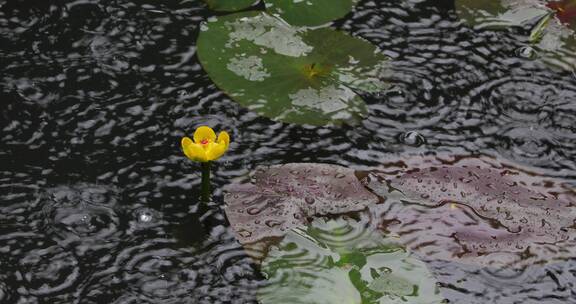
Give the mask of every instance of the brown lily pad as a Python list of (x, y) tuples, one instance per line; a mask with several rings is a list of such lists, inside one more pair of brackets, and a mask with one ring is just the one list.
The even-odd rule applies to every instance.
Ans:
[(354, 175), (354, 170), (335, 165), (307, 163), (288, 164), (257, 168), (252, 177), (253, 182), (249, 184), (234, 185), (227, 187), (224, 199), (226, 204), (225, 211), (228, 219), (239, 240), (243, 244), (251, 243), (271, 237), (283, 237), (287, 231), (297, 226), (308, 223), (308, 218), (318, 215), (336, 215), (365, 209), (368, 205), (378, 203), (378, 198), (367, 190)]
[(576, 231), (574, 206), (576, 195), (564, 184), (512, 166), (487, 159), (464, 158), (447, 161), (439, 160), (412, 159), (407, 162), (394, 161), (385, 165), (385, 170), (372, 172), (364, 181), (378, 195), (387, 198), (386, 202), (375, 209), (375, 216), (381, 220), (381, 227), (399, 236), (402, 242), (410, 249), (429, 259), (456, 260), (467, 263), (498, 267), (506, 265), (519, 266), (576, 256)]

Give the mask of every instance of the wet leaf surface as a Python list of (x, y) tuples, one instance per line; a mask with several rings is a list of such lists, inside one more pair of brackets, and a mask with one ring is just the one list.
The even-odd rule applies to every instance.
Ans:
[(292, 228), (307, 223), (307, 218), (317, 215), (340, 214), (364, 209), (369, 205), (378, 202), (377, 197), (364, 188), (354, 174), (354, 170), (335, 165), (302, 163), (265, 167), (260, 167), (254, 172), (252, 184), (236, 185), (229, 186), (225, 195), (226, 214), (241, 243), (249, 243), (270, 237), (281, 237)]
[(350, 303), (366, 304), (387, 303), (441, 303), (442, 299), (436, 286), (436, 282), (424, 263), (414, 258), (393, 240), (385, 237), (378, 231), (370, 229), (366, 222), (344, 219), (331, 220), (315, 219), (308, 228), (296, 228), (290, 231), (279, 245), (272, 248), (262, 265), (262, 270), (268, 277), (268, 284), (259, 290), (258, 295), (262, 304), (298, 303), (315, 304)]
[(367, 112), (364, 101), (356, 94), (356, 90), (368, 92), (379, 92), (388, 86), (382, 81), (386, 68), (386, 57), (368, 42), (328, 28), (310, 30), (302, 28), (292, 27), (280, 20), (265, 13), (247, 12), (220, 17), (215, 21), (205, 23), (198, 39), (198, 55), (202, 65), (216, 85), (238, 103), (269, 118), (291, 123), (319, 125), (349, 123), (354, 123)]
[(364, 180), (378, 196), (387, 197), (386, 202), (376, 208), (376, 213), (382, 220), (381, 228), (399, 235), (407, 246), (428, 259), (458, 260), (462, 262), (496, 267), (505, 266), (521, 266), (538, 262), (546, 262), (575, 255), (574, 224), (576, 213), (573, 207), (575, 195), (556, 181), (551, 181), (510, 166), (476, 159), (463, 159), (452, 163), (428, 162), (387, 166), (386, 172), (374, 173)]

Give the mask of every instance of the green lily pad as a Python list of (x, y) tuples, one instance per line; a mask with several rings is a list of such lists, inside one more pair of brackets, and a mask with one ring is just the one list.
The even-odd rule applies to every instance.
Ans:
[(259, 0), (204, 0), (212, 10), (219, 11), (236, 11), (241, 10), (247, 8), (251, 6)]
[(268, 284), (258, 290), (258, 298), (262, 304), (302, 303), (311, 304), (355, 303), (360, 304), (417, 303), (444, 303), (434, 279), (424, 263), (416, 259), (392, 240), (373, 230), (369, 230), (364, 223), (346, 219), (331, 220), (315, 219), (308, 228), (296, 228), (288, 232), (283, 241), (276, 247), (272, 248), (262, 265), (262, 270), (268, 279)]
[(386, 57), (368, 42), (328, 28), (317, 29), (313, 30), (289, 26), (277, 18), (264, 13), (248, 12), (220, 17), (216, 20), (203, 25), (197, 44), (200, 62), (213, 81), (234, 100), (266, 117), (290, 123), (321, 125), (356, 121), (367, 112), (365, 104), (355, 91), (377, 92), (388, 87), (381, 79), (386, 69)]
[(278, 15), (292, 25), (305, 26), (314, 26), (324, 24), (344, 16), (351, 11), (356, 1), (357, 0), (266, 0), (266, 6), (269, 13)]

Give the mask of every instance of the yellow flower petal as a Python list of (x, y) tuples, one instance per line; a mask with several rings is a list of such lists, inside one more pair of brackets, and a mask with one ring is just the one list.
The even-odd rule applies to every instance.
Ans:
[(230, 142), (230, 138), (229, 134), (225, 131), (221, 131), (218, 136), (218, 140), (217, 140), (219, 144), (224, 144), (225, 146), (225, 150), (227, 150)]
[(219, 158), (225, 153), (226, 149), (226, 146), (223, 142), (222, 144), (218, 143), (210, 143), (207, 148), (206, 151), (206, 156), (209, 161), (215, 160)]
[(216, 139), (216, 135), (213, 129), (209, 127), (205, 126), (200, 126), (202, 127), (197, 128), (193, 135), (194, 139), (194, 142), (198, 144), (203, 143), (203, 141), (214, 142)]
[(182, 148), (184, 149), (188, 146), (194, 142), (188, 137), (183, 137), (181, 141)]
[(201, 144), (193, 144), (189, 146), (189, 154), (193, 157), (189, 158), (194, 161), (205, 162), (210, 161), (207, 157), (206, 151), (202, 146)]
[(185, 136), (182, 140), (182, 148), (184, 153), (190, 160), (195, 161), (205, 162), (208, 161), (205, 149), (199, 144), (193, 143), (191, 139)]

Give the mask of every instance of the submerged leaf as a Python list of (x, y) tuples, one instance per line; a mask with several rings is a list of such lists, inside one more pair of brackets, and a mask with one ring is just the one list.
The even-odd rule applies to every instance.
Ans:
[[(283, 241), (269, 252), (262, 266), (262, 271), (268, 276), (268, 284), (258, 290), (258, 296), (261, 303), (320, 304), (347, 303), (353, 304), (424, 303), (441, 303), (443, 299), (440, 295), (433, 277), (424, 264), (407, 253), (392, 240), (385, 238), (382, 234), (368, 228), (365, 223), (342, 219), (330, 220), (316, 219), (307, 229), (299, 228), (289, 231)], [(361, 260), (361, 265), (349, 262)]]
[[(443, 164), (424, 164), (405, 167), (391, 174), (375, 173), (371, 174), (369, 185), (377, 194), (387, 198), (386, 202), (378, 207), (378, 214), (382, 214), (382, 228), (399, 235), (413, 250), (430, 259), (460, 260), (465, 262), (487, 266), (498, 266), (507, 265), (520, 266), (538, 261), (545, 261), (574, 255), (576, 251), (574, 222), (576, 215), (570, 203), (576, 202), (573, 194), (556, 186), (554, 182), (535, 177), (509, 166), (496, 166), (477, 160), (463, 159), (457, 163)], [(392, 170), (394, 166), (387, 166), (387, 171)]]
[[(401, 161), (394, 160), (384, 165), (385, 171), (370, 171), (362, 181), (385, 201), (376, 205), (376, 197), (366, 191), (354, 175), (354, 171), (336, 166), (313, 164), (297, 164), (260, 169), (256, 175), (256, 184), (233, 186), (225, 198), (227, 204), (226, 213), (241, 242), (248, 243), (272, 236), (283, 236), (287, 230), (305, 222), (314, 215), (337, 214), (361, 210), (370, 205), (372, 217), (378, 220), (380, 228), (397, 235), (407, 247), (429, 260), (456, 260), (464, 263), (495, 267), (507, 266), (518, 267), (576, 256), (576, 193), (557, 182), (490, 159), (463, 158), (453, 161), (415, 158)], [(342, 253), (340, 262), (361, 268), (366, 262), (356, 254)], [(338, 248), (338, 242), (332, 242), (330, 248)], [(379, 286), (387, 286), (385, 280)], [(312, 227), (308, 234), (315, 233)]]
[(290, 229), (299, 225), (307, 223), (307, 218), (316, 215), (338, 214), (361, 210), (370, 204), (378, 202), (377, 198), (362, 186), (359, 181), (354, 175), (354, 170), (335, 165), (303, 163), (301, 164), (289, 164), (267, 167), (259, 167), (254, 175), (255, 184), (233, 185), (228, 188), (224, 198), (226, 205), (225, 211), (228, 218), (241, 243), (250, 243), (269, 237), (281, 237)]
[(304, 26), (314, 26), (323, 24), (342, 17), (349, 13), (357, 0), (267, 0), (266, 3), (267, 10), (272, 14), (276, 14), (280, 16), (289, 23), (293, 25)]
[(386, 85), (382, 80), (386, 67), (386, 58), (372, 45), (365, 41), (328, 28), (310, 29), (291, 27), (280, 20), (264, 13), (248, 12), (220, 17), (215, 21), (204, 24), (198, 40), (198, 55), (201, 63), (213, 81), (234, 100), (266, 117), (292, 123), (320, 125), (356, 121), (367, 112), (364, 101), (356, 94), (355, 90), (374, 92), (384, 89)]

